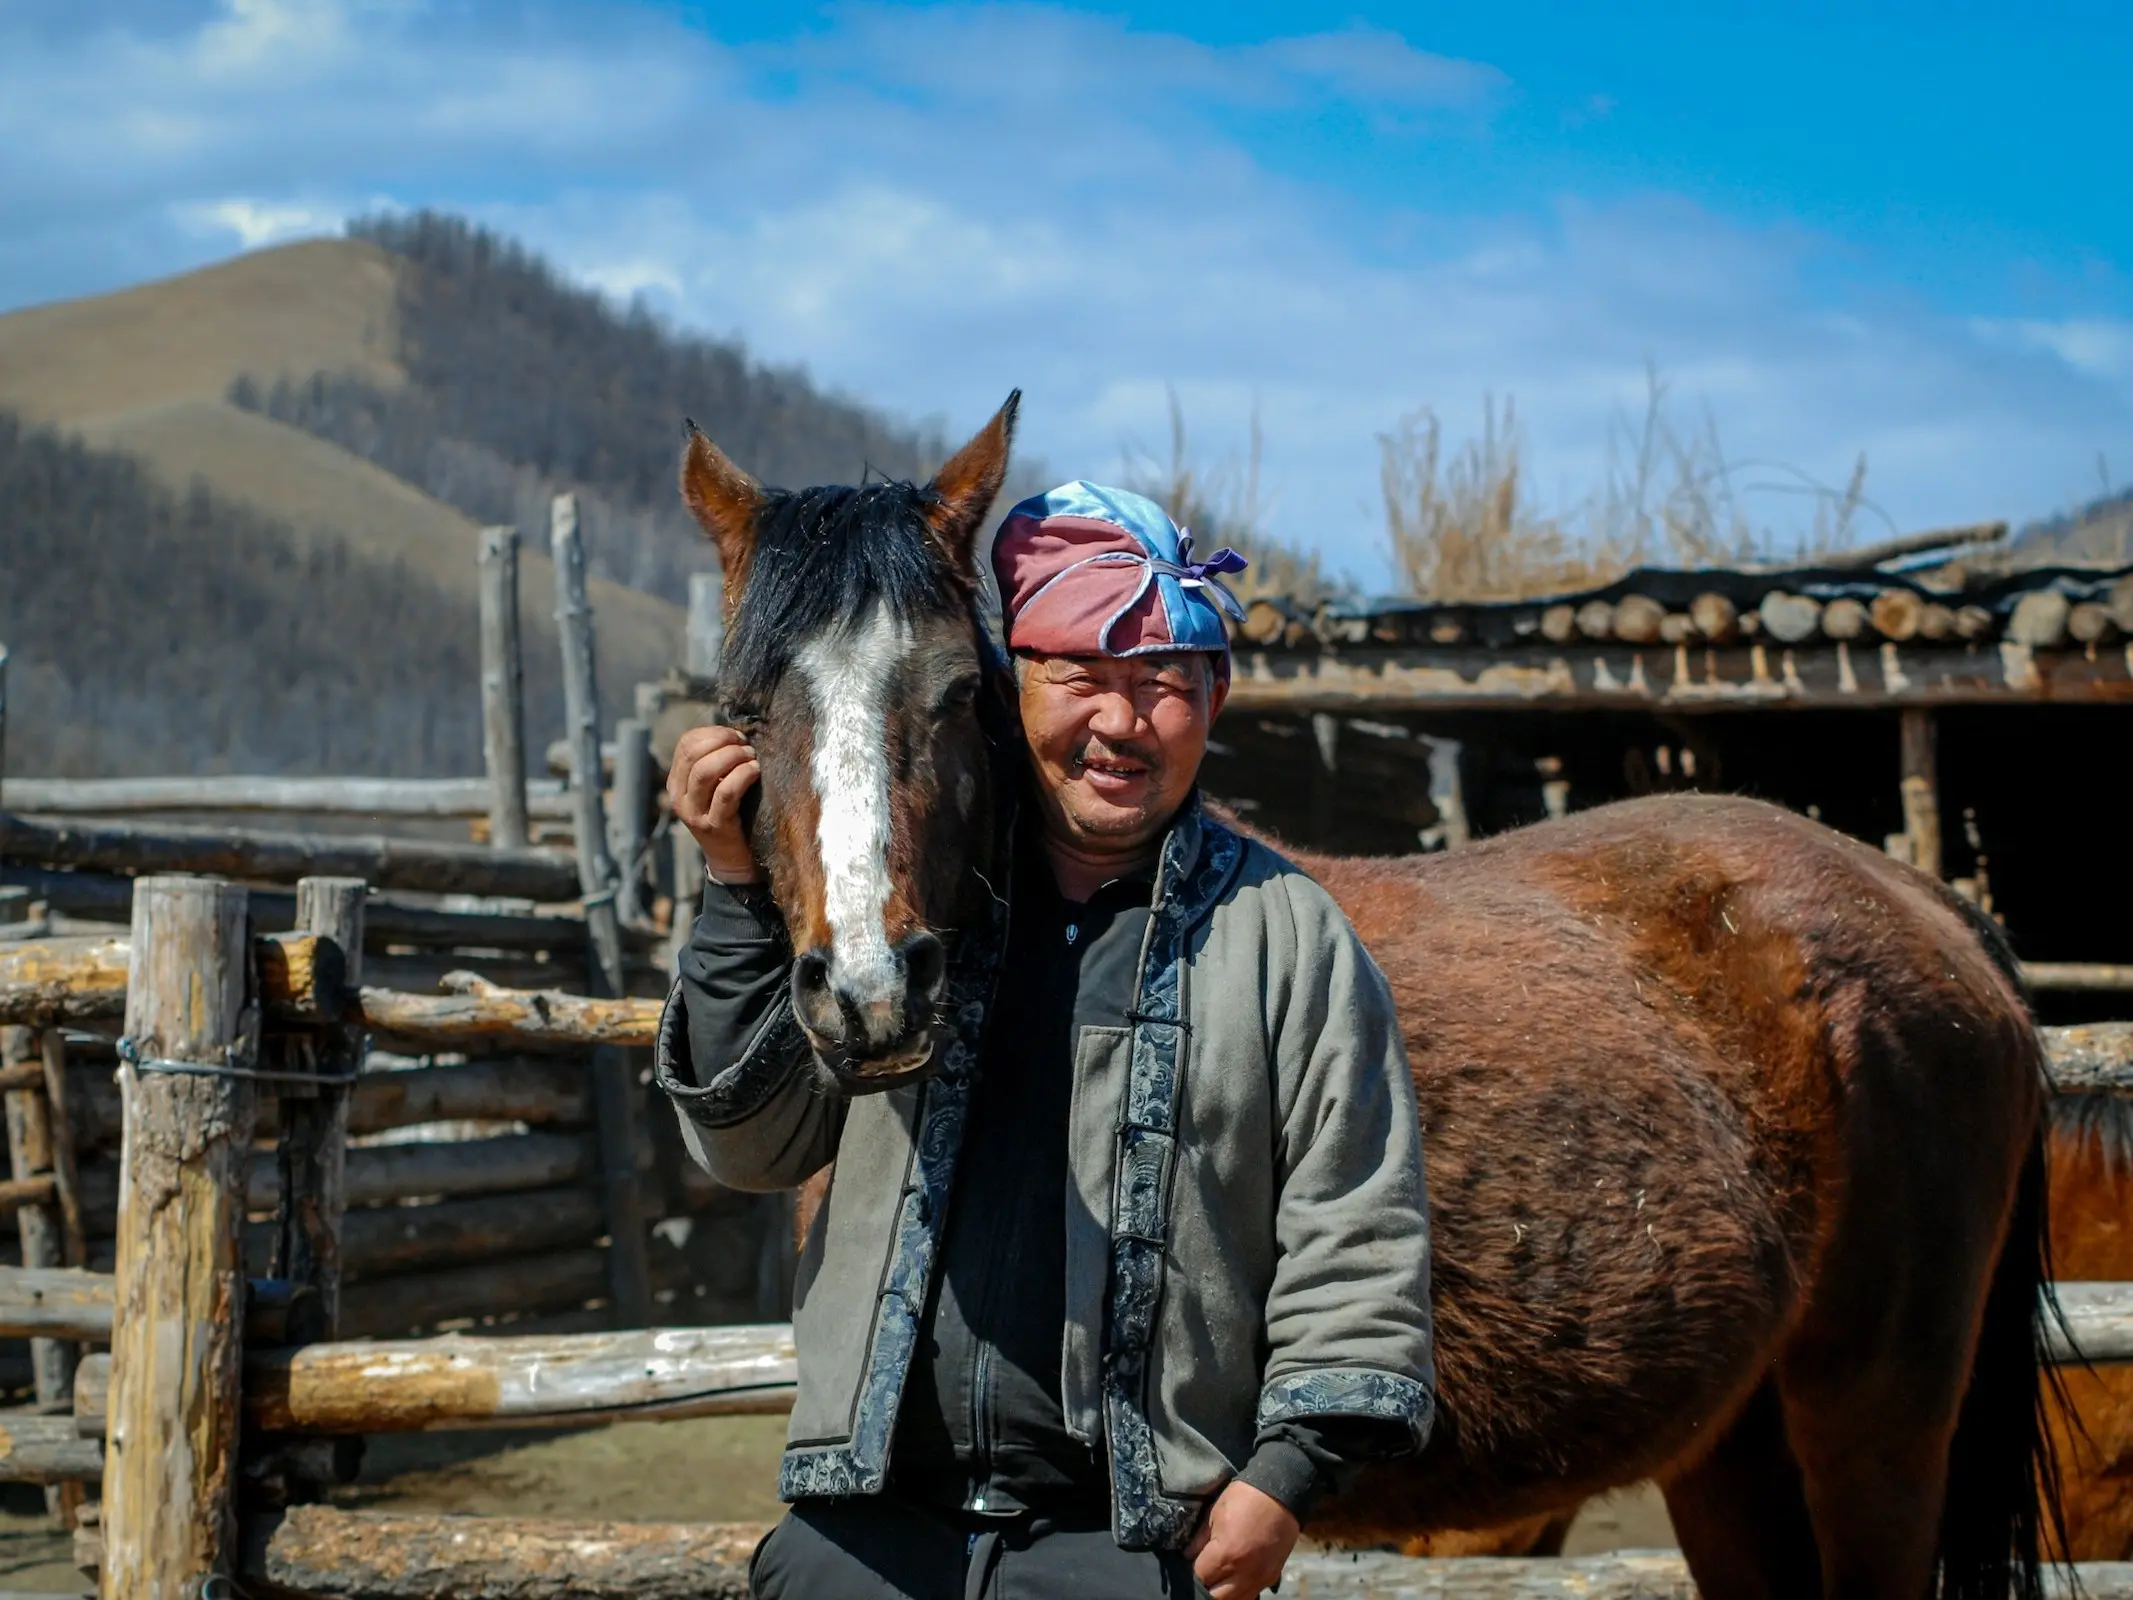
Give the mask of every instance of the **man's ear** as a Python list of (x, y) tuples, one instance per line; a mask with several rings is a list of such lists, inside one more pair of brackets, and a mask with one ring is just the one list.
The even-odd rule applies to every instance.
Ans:
[(756, 540), (756, 517), (765, 497), (762, 488), (737, 466), (690, 421), (687, 425), (688, 438), (680, 475), (681, 494), (688, 508), (713, 541), (723, 569), (725, 607), (730, 618), (744, 591)]
[(957, 572), (974, 574), (973, 553), (976, 537), (1005, 479), (1020, 399), (1020, 389), (1014, 390), (994, 417), (938, 470), (926, 491), (928, 501), (925, 517), (938, 549)]

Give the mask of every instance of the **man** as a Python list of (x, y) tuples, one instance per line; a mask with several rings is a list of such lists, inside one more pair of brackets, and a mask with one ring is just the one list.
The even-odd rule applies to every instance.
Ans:
[[(1018, 504), (992, 542), (1028, 757), (1013, 863), (1008, 940), (983, 1046), (916, 1347), (885, 1378), (866, 1342), (906, 1194), (903, 1163), (840, 1146), (830, 1205), (864, 1240), (857, 1270), (821, 1271), (819, 1223), (803, 1266), (795, 1333), (852, 1402), (798, 1406), (782, 1481), (794, 1509), (758, 1550), (751, 1581), (760, 1600), (1081, 1600), (1168, 1595), (1247, 1600), (1276, 1584), (1312, 1505), (1361, 1463), (1421, 1448), (1433, 1410), (1424, 1180), (1414, 1097), (1386, 984), (1329, 897), (1276, 855), (1201, 812), (1195, 780), (1230, 679), (1220, 573), (1243, 565), (1231, 552), (1195, 566), (1187, 537), (1144, 497), (1077, 482)], [(693, 1107), (742, 1056), (785, 989), (790, 955), (739, 820), (758, 768), (742, 733), (705, 727), (681, 740), (669, 779), (673, 809), (702, 845), (711, 880), (663, 1032), (659, 1079), (673, 1088), (690, 1144), (713, 1174), (740, 1188), (791, 1182), (797, 1126), (820, 1134), (826, 1090), (800, 1068), (754, 1113), (730, 1125), (690, 1124)], [(849, 1467), (876, 1430), (887, 1438), (887, 1473), (868, 1479)], [(1149, 1026), (1156, 989), (1181, 1006), (1185, 1026)]]

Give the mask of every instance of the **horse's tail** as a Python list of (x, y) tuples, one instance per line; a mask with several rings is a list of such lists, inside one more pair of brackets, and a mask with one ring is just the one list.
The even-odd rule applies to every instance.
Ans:
[[(2064, 1321), (2053, 1292), (2048, 1228), (2047, 1123), (2040, 1115), (2023, 1158), (2007, 1232), (1989, 1289), (1969, 1384), (1953, 1441), (1937, 1551), (1939, 1600), (2042, 1600), (2045, 1535), (2053, 1534), (2059, 1551), (2066, 1550), (2058, 1465), (2047, 1423), (2048, 1403), (2064, 1392), (2047, 1352), (2047, 1327)], [(1966, 902), (1956, 901), (1988, 953), (2027, 1002), (2018, 964), (1998, 925)], [(2025, 1052), (2044, 1076), (2041, 1047)]]

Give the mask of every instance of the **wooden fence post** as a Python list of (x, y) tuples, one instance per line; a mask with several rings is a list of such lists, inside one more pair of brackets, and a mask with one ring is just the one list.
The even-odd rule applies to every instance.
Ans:
[(519, 619), (519, 535), (513, 527), (490, 527), (483, 531), (479, 568), (484, 754), (492, 794), (489, 815), (492, 846), (514, 848), (526, 845), (530, 835), (526, 795), (522, 654)]
[[(551, 539), (572, 775), (573, 830), (591, 957), (589, 978), (595, 995), (616, 997), (625, 991), (615, 866), (609, 855), (603, 813), (593, 630), (575, 496), (565, 494), (552, 501)], [(636, 1066), (625, 1050), (595, 1046), (591, 1064), (610, 1240), (610, 1287), (617, 1323), (626, 1326), (644, 1326), (651, 1318), (649, 1259), (637, 1165)]]
[(614, 813), (611, 823), (612, 841), (619, 871), (616, 907), (619, 922), (628, 927), (644, 921), (641, 869), (651, 804), (650, 724), (638, 718), (619, 720), (615, 730), (615, 763), (612, 794)]
[[(280, 1093), (281, 1130), (278, 1157), (282, 1189), (272, 1276), (289, 1281), (297, 1296), (290, 1310), (289, 1342), (306, 1343), (335, 1337), (339, 1314), (342, 1216), (345, 1206), (345, 1161), (350, 1089), (362, 1059), (364, 1032), (359, 1022), (332, 1024), (316, 1035), (289, 1032), (276, 1049), (286, 1069), (347, 1078), (347, 1085), (284, 1084)], [(306, 878), (297, 887), (297, 930), (331, 938), (343, 953), (347, 987), (352, 991), (361, 985), (366, 885), (360, 878)]]
[[(37, 1072), (31, 1086), (8, 1089), (4, 1095), (7, 1135), (13, 1178), (21, 1180), (55, 1173), (55, 1133), (42, 1082), (42, 1043), (37, 1033), (26, 1027), (0, 1027), (0, 1065)], [(50, 1413), (71, 1412), (74, 1373), (80, 1349), (73, 1341), (50, 1338), (30, 1339), (36, 1410)], [(67, 1259), (65, 1233), (57, 1204), (25, 1202), (16, 1208), (23, 1267), (32, 1269), (81, 1264)], [(47, 1484), (45, 1505), (53, 1516), (68, 1517), (80, 1497), (77, 1484)]]
[(127, 1051), (118, 1074), (124, 1111), (110, 1389), (107, 1404), (99, 1593), (103, 1600), (197, 1600), (212, 1575), (229, 1576), (235, 1557), (233, 1494), (238, 1459), (242, 1322), (246, 1289), (241, 1246), (248, 1158), (254, 1120), (254, 1084), (216, 1069), (253, 1067), (257, 1049), (257, 1013), (248, 1004), (247, 902), (244, 888), (216, 880), (150, 876), (135, 886), (125, 1023)]
[(715, 680), (720, 669), (724, 633), (723, 580), (719, 572), (690, 574), (684, 670), (688, 677), (699, 680)]
[(1900, 751), (1901, 795), (1911, 864), (1934, 878), (1942, 877), (1942, 835), (1937, 779), (1937, 726), (1931, 709), (1912, 707), (1900, 712)]

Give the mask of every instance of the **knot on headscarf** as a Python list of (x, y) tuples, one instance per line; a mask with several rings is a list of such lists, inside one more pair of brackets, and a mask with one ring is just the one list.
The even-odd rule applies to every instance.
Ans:
[(1009, 648), (1047, 654), (1122, 655), (1182, 650), (1228, 653), (1226, 618), (1241, 622), (1245, 610), (1221, 578), (1246, 570), (1246, 558), (1225, 546), (1204, 561), (1192, 560), (1193, 538), (1148, 498), (1136, 494), (1079, 481), (1020, 502), (1004, 519), (994, 538), (992, 558), (1006, 616)]

